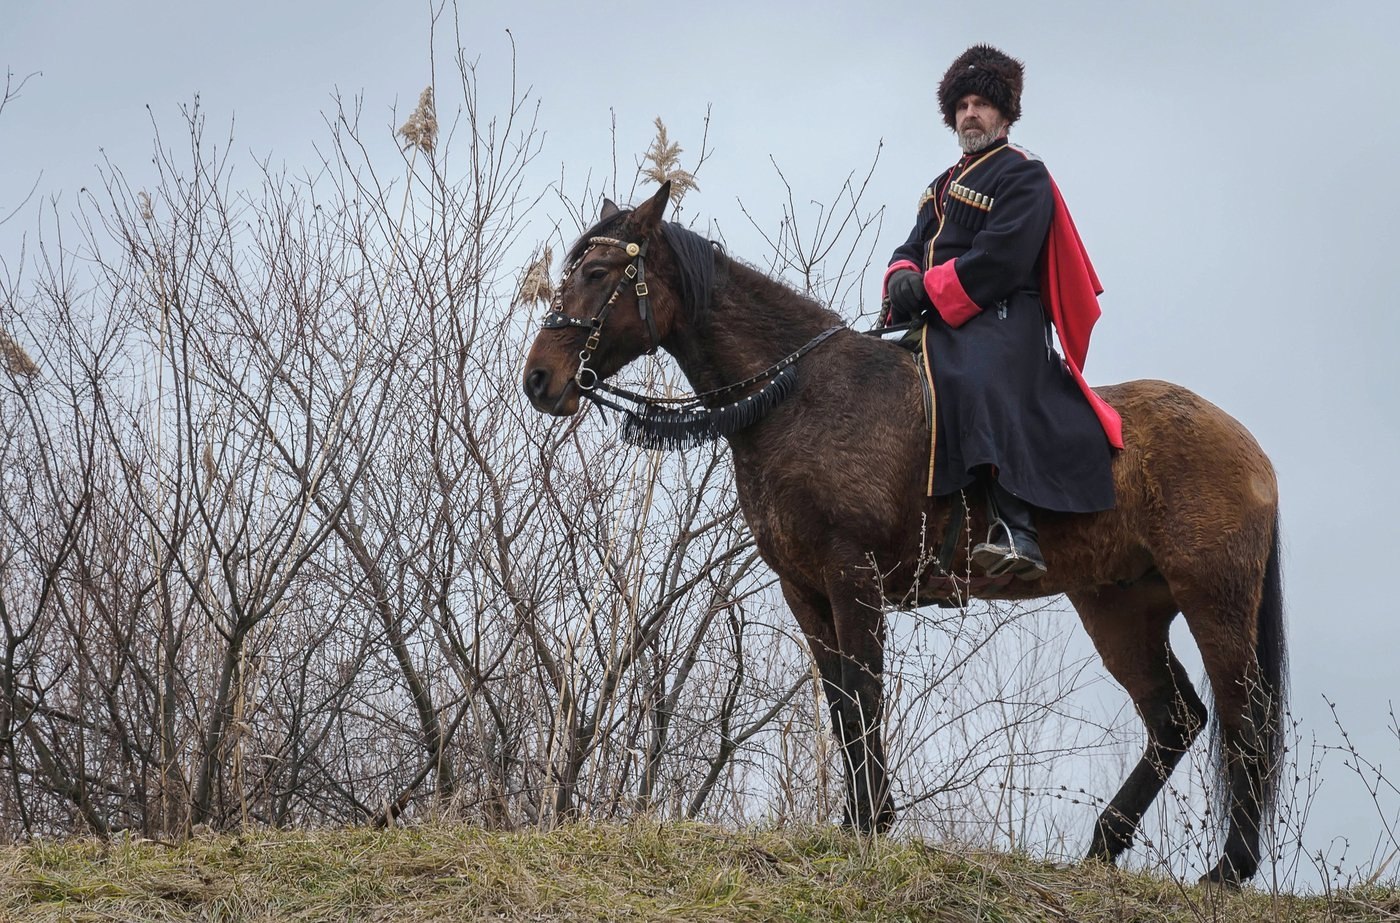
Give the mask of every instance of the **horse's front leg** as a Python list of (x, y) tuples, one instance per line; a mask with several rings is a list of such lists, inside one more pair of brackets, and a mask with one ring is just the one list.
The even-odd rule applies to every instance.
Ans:
[(841, 656), (840, 724), (837, 732), (843, 749), (848, 787), (848, 823), (864, 833), (882, 833), (888, 830), (895, 818), (895, 805), (891, 792), (883, 736), (883, 681), (885, 621), (878, 602), (867, 601), (855, 592), (836, 591), (831, 598), (832, 610)]
[(866, 832), (884, 832), (894, 820), (894, 808), (889, 797), (881, 729), (883, 620), (874, 610), (875, 619), (861, 631), (852, 631), (854, 649), (844, 648), (833, 606), (825, 594), (804, 589), (787, 581), (781, 582), (785, 598), (804, 633), (822, 680), (832, 719), (833, 734), (841, 745), (846, 805), (843, 825)]

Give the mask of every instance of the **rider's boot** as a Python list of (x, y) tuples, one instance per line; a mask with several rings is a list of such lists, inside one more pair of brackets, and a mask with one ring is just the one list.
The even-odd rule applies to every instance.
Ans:
[(979, 566), (988, 578), (1008, 575), (1029, 581), (1038, 579), (1046, 573), (1047, 568), (1038, 544), (1038, 534), (1034, 524), (1030, 506), (1004, 488), (994, 479), (988, 485), (990, 512), (990, 524), (986, 541), (974, 547), (971, 554), (973, 562)]

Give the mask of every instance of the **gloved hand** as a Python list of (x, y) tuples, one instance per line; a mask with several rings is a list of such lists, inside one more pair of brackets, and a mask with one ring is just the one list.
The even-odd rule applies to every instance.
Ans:
[(934, 307), (924, 287), (922, 274), (912, 269), (901, 269), (890, 276), (887, 282), (886, 290), (892, 310), (891, 315), (892, 324), (913, 320)]

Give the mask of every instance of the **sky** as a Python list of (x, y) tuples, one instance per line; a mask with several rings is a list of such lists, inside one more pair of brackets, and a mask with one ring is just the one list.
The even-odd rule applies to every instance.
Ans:
[[(879, 153), (864, 204), (886, 207), (863, 300), (836, 308), (867, 327), (885, 257), (907, 236), (918, 195), (959, 154), (936, 109), (936, 86), (945, 68), (968, 44), (989, 42), (1027, 62), (1023, 112), (1011, 139), (1042, 156), (1063, 192), (1107, 291), (1085, 373), (1093, 384), (1157, 377), (1190, 387), (1244, 422), (1273, 459), (1280, 478), (1295, 715), (1306, 732), (1335, 742), (1330, 699), (1362, 754), (1400, 770), (1400, 743), (1387, 729), (1389, 703), (1396, 699), (1400, 614), (1386, 576), (1400, 554), (1400, 491), (1391, 475), (1400, 447), (1400, 288), (1395, 275), (1400, 176), (1391, 164), (1400, 141), (1400, 5), (1392, 2), (1037, 2), (959, 3), (713, 2), (664, 5), (517, 2), (492, 4), (462, 0), (458, 18), (465, 55), (477, 62), (484, 101), (509, 98), (513, 42), (516, 78), (539, 102), (541, 182), (610, 174), (614, 125), (624, 170), (646, 149), (657, 115), (693, 158), (709, 112), (708, 157), (684, 205), (722, 232), (731, 252), (757, 260), (763, 248), (742, 212), (772, 227), (784, 197), (780, 167), (800, 212), (812, 201), (831, 202), (849, 173), (863, 176)], [(270, 155), (293, 172), (313, 166), (337, 97), (361, 97), (365, 120), (390, 126), (400, 123), (434, 75), (451, 77), (451, 28), (444, 22), (433, 47), (428, 3), (308, 0), (161, 3), (0, 0), (0, 66), (29, 81), (0, 116), (0, 219), (0, 260), (14, 268), (22, 235), (32, 243), (40, 209), (67, 216), (106, 157), (139, 185), (150, 161), (154, 125), (172, 133), (196, 93), (212, 125), (230, 125), (247, 162)], [(1333, 768), (1314, 811), (1318, 837), (1348, 836), (1367, 854), (1380, 825), (1375, 803), (1345, 770)], [(1393, 817), (1400, 799), (1393, 791), (1382, 807)]]

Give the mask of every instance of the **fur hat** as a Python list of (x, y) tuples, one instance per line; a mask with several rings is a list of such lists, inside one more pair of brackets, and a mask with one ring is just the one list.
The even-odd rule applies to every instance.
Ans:
[(956, 126), (955, 112), (958, 101), (969, 93), (981, 96), (996, 106), (1009, 123), (1014, 123), (1021, 114), (1020, 99), (1023, 86), (1023, 64), (990, 45), (980, 44), (971, 47), (961, 54), (948, 69), (939, 86), (939, 101), (945, 123), (954, 130)]

